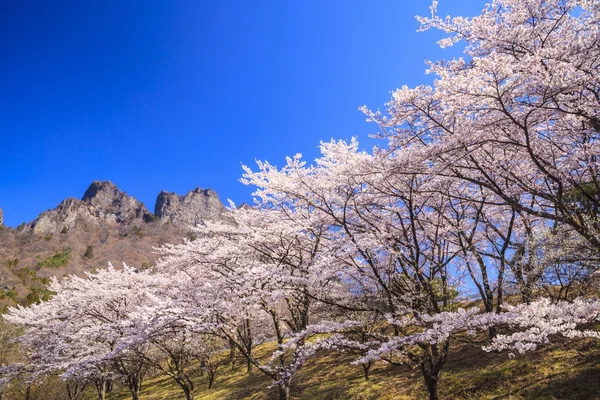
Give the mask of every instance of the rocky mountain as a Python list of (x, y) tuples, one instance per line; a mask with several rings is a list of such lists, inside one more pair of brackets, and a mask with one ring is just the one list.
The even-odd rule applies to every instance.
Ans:
[(190, 229), (206, 220), (220, 220), (225, 209), (217, 193), (209, 189), (204, 189), (197, 188), (182, 196), (162, 190), (156, 199), (155, 214), (147, 210), (143, 203), (122, 191), (110, 181), (94, 181), (85, 192), (81, 200), (70, 198), (63, 200), (55, 209), (46, 211), (31, 223), (26, 225), (26, 228), (40, 234), (55, 234), (76, 226), (94, 226), (98, 227), (128, 225), (139, 223), (148, 223), (156, 221), (163, 223), (168, 223), (183, 229)]
[(177, 226), (195, 226), (202, 223), (203, 220), (213, 220), (220, 219), (226, 210), (221, 201), (217, 193), (209, 189), (197, 188), (182, 196), (164, 191), (161, 191), (156, 201), (155, 210), (155, 215), (160, 221), (173, 224)]
[(81, 199), (67, 198), (55, 208), (42, 213), (33, 221), (14, 229), (2, 226), (2, 213), (0, 209), (0, 307), (18, 301), (34, 301), (44, 294), (44, 288), (50, 277), (83, 272), (104, 267), (110, 262), (119, 265), (123, 262), (141, 268), (150, 268), (159, 256), (154, 248), (166, 243), (181, 243), (184, 237), (194, 237), (193, 227), (207, 220), (219, 220), (225, 218), (226, 210), (217, 193), (209, 189), (195, 189), (183, 195), (161, 191), (157, 198), (154, 215), (139, 201), (108, 181), (93, 181)]

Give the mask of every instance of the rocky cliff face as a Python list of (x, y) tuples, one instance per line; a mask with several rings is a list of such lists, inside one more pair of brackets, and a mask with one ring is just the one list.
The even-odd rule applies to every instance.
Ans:
[(105, 268), (110, 260), (117, 265), (123, 262), (141, 269), (150, 267), (160, 255), (155, 248), (167, 243), (180, 244), (192, 227), (208, 219), (225, 219), (226, 214), (217, 194), (211, 190), (196, 189), (182, 196), (164, 191), (159, 194), (156, 206), (156, 216), (149, 212), (140, 201), (130, 196), (108, 181), (94, 181), (86, 191), (81, 200), (73, 198), (64, 199), (56, 208), (42, 213), (36, 220), (17, 229), (0, 229), (0, 307), (15, 304), (6, 294), (16, 292), (18, 301), (23, 300), (45, 286), (47, 279), (52, 276), (62, 277), (66, 274), (77, 274), (97, 268)]
[(209, 189), (197, 188), (182, 196), (164, 191), (161, 191), (157, 199), (155, 209), (155, 214), (162, 223), (170, 223), (175, 226), (188, 228), (200, 224), (205, 220), (217, 220), (221, 219), (224, 212), (226, 211), (217, 193)]
[(121, 191), (110, 181), (94, 181), (89, 187), (81, 200), (70, 198), (62, 201), (57, 208), (44, 212), (28, 226), (34, 233), (47, 234), (52, 234), (63, 232), (76, 226), (97, 227), (102, 227), (107, 225), (128, 224), (135, 222), (148, 222), (153, 220), (153, 216), (144, 206), (141, 202)]
[(74, 227), (97, 228), (103, 228), (109, 226), (127, 226), (157, 221), (163, 224), (169, 223), (176, 227), (183, 229), (189, 229), (207, 220), (221, 220), (225, 209), (217, 193), (209, 189), (203, 189), (197, 188), (182, 196), (172, 193), (161, 191), (157, 198), (154, 215), (138, 200), (122, 191), (110, 181), (94, 181), (86, 191), (81, 200), (70, 198), (62, 201), (55, 209), (44, 212), (35, 220), (26, 226), (26, 229), (41, 234), (54, 234), (66, 231)]
[(1, 208), (0, 209), (0, 227), (4, 226), (3, 225), (3, 212)]
[(86, 191), (81, 201), (86, 203), (94, 208), (95, 217), (108, 223), (130, 223), (136, 220), (140, 220), (144, 222), (149, 222), (153, 220), (153, 216), (140, 201), (120, 190), (111, 181), (94, 181)]

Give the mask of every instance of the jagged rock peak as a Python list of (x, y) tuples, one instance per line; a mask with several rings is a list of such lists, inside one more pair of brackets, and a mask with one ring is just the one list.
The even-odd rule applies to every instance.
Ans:
[(106, 219), (113, 220), (118, 223), (125, 222), (129, 222), (135, 219), (142, 219), (147, 222), (153, 219), (152, 215), (140, 201), (122, 191), (110, 181), (99, 181), (95, 180), (88, 188), (83, 196), (82, 201), (95, 207), (97, 216)]
[(110, 181), (104, 181), (94, 180), (90, 185), (84, 194), (81, 200), (90, 204), (102, 202), (107, 199), (112, 201), (121, 197), (126, 196), (125, 192), (120, 191), (119, 188)]
[(217, 193), (210, 189), (197, 188), (184, 195), (180, 195), (171, 192), (161, 191), (158, 196), (155, 207), (155, 214), (161, 221), (165, 223), (169, 222), (176, 226), (185, 227), (192, 227), (202, 223), (205, 220), (217, 220), (221, 219), (225, 209)]
[(141, 202), (118, 189), (111, 181), (93, 181), (85, 193), (81, 200), (70, 198), (63, 200), (55, 209), (44, 212), (34, 221), (29, 225), (35, 233), (59, 233), (76, 226), (97, 227), (102, 227), (106, 225), (125, 224), (136, 222), (151, 222), (155, 217), (149, 212)]
[(3, 225), (3, 211), (1, 207), (0, 209), (0, 227), (4, 226)]

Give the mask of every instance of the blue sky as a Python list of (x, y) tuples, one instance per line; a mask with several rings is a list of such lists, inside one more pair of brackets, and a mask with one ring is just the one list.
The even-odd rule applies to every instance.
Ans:
[[(417, 33), (418, 24), (413, 16), (429, 14), (429, 1), (382, 0), (231, 1), (37, 1), (2, 0), (0, 6), (0, 202), (8, 227), (33, 220), (40, 212), (54, 207), (65, 197), (80, 198), (93, 179), (110, 180), (146, 204), (151, 211), (160, 189), (182, 194), (196, 187), (216, 189), (223, 200), (230, 198), (238, 203), (251, 201), (251, 189), (238, 182), (242, 164), (254, 165), (254, 159), (266, 159), (279, 166), (286, 156), (300, 152), (310, 160), (317, 155), (319, 141), (356, 136), (366, 148), (375, 143), (366, 137), (377, 129), (356, 108), (364, 104), (373, 109), (382, 108), (395, 88), (432, 82), (425, 74), (424, 60), (456, 57), (457, 49), (440, 50), (435, 41), (444, 36), (438, 32)], [(478, 14), (486, 1), (464, 0), (440, 0), (440, 14), (472, 16)]]

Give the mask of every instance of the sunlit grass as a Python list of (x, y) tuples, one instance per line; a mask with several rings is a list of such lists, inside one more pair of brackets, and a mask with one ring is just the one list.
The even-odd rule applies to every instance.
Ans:
[[(557, 341), (552, 345), (531, 354), (509, 358), (507, 353), (486, 353), (477, 346), (455, 345), (441, 378), (440, 399), (489, 400), (496, 399), (559, 400), (600, 399), (600, 342), (591, 339), (574, 342)], [(350, 365), (352, 357), (346, 354), (324, 353), (306, 363), (293, 379), (291, 391), (293, 399), (322, 400), (380, 400), (426, 399), (426, 395), (419, 370), (400, 367), (392, 367), (383, 363), (377, 363), (372, 367), (369, 381), (365, 380), (361, 366)], [(223, 365), (217, 374), (213, 389), (207, 390), (207, 377), (196, 377), (195, 398), (200, 400), (277, 399), (276, 391), (267, 389), (271, 380), (255, 369), (248, 375), (244, 361), (238, 360), (234, 369), (231, 364)], [(166, 377), (160, 376), (146, 380), (141, 396), (142, 400), (184, 399), (182, 392), (173, 381)], [(256, 351), (263, 358), (267, 358), (274, 344), (267, 344), (258, 347)], [(109, 400), (118, 400), (130, 398), (126, 390), (109, 395)]]

